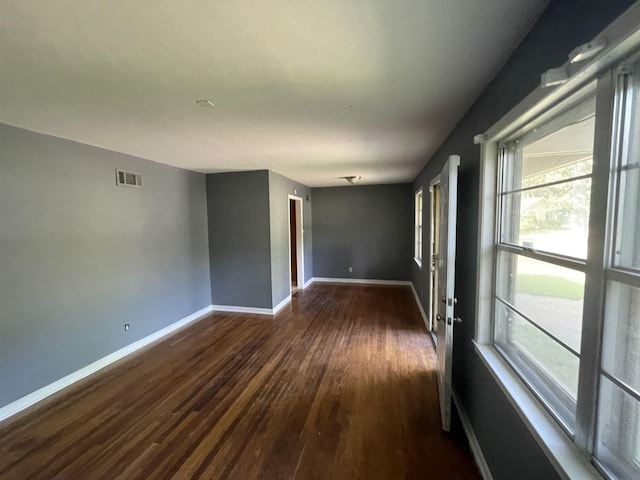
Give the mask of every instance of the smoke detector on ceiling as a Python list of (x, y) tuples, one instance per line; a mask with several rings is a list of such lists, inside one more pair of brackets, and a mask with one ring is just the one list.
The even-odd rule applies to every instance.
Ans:
[(350, 184), (355, 184), (363, 177), (359, 176), (344, 176), (346, 177), (341, 177), (343, 178)]

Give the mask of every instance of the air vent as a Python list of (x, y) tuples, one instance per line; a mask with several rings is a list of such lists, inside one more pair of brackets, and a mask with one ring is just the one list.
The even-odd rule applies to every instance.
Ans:
[(142, 187), (142, 176), (139, 174), (124, 171), (116, 169), (116, 184), (122, 186)]

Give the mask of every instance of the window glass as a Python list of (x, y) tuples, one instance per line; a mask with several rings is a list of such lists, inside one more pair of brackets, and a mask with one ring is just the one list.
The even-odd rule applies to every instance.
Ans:
[(618, 479), (635, 479), (640, 478), (640, 402), (606, 377), (602, 376), (599, 407), (598, 437), (596, 455), (600, 462)]
[(636, 269), (640, 269), (640, 217), (638, 208), (640, 204), (640, 84), (640, 69), (637, 65), (633, 74), (627, 77), (628, 84), (626, 90), (629, 109), (625, 109), (626, 137), (621, 154), (619, 169), (619, 189), (617, 193), (617, 215), (616, 248), (614, 254), (614, 265)]
[(423, 232), (423, 197), (422, 190), (418, 190), (415, 195), (415, 240), (414, 257), (421, 262), (423, 254), (422, 255), (423, 248), (422, 244)]
[(530, 367), (538, 378), (529, 378), (535, 384), (538, 379), (546, 384), (549, 380), (554, 384), (549, 387), (558, 387), (571, 398), (575, 401), (577, 394), (579, 360), (577, 356), (547, 335), (533, 323), (525, 319), (508, 306), (498, 301), (496, 307), (497, 330), (504, 332), (497, 335), (498, 343), (515, 357), (515, 361), (518, 365)]
[(605, 295), (605, 317), (602, 350), (602, 373), (600, 385), (596, 457), (618, 478), (640, 478), (640, 292), (638, 271), (640, 267), (640, 213), (638, 209), (640, 200), (640, 93), (639, 70), (637, 65), (620, 78), (620, 88), (618, 98), (620, 131), (618, 132), (620, 140), (617, 150), (615, 198), (614, 246), (611, 255), (613, 267), (622, 267), (625, 271), (619, 271), (616, 281), (608, 280)]
[(502, 145), (498, 199), (498, 239), (495, 269), (495, 308), (494, 341), (536, 393), (568, 430), (574, 430), (582, 343), (584, 304), (586, 278), (584, 271), (589, 233), (595, 122), (595, 98), (591, 96), (521, 134), (518, 140)]
[(586, 258), (591, 184), (590, 176), (592, 172), (595, 117), (595, 105), (591, 102), (580, 113), (579, 119), (560, 129), (524, 145), (511, 144), (512, 153), (503, 167), (503, 193), (501, 203), (501, 241), (519, 246), (579, 258)]
[(640, 204), (640, 162), (630, 166), (621, 172), (621, 194), (619, 212), (619, 233), (617, 237), (618, 244), (615, 254), (615, 265), (635, 269), (640, 269), (640, 221), (638, 207)]
[(598, 458), (620, 478), (640, 478), (640, 289), (617, 282), (610, 282), (607, 289), (607, 298), (602, 361), (603, 371), (610, 377), (601, 376), (600, 395), (598, 441)]
[(607, 291), (607, 301), (603, 348), (603, 367), (605, 371), (640, 392), (640, 289), (616, 282), (610, 282)]
[(584, 273), (508, 252), (499, 252), (497, 270), (500, 274), (497, 279), (496, 292), (499, 298), (512, 305), (534, 323), (575, 351), (579, 353), (581, 340), (585, 277)]
[(527, 248), (583, 259), (587, 257), (587, 245), (591, 182), (590, 177), (564, 183), (539, 187), (529, 190), (503, 194), (502, 212), (504, 228), (502, 234), (502, 242)]

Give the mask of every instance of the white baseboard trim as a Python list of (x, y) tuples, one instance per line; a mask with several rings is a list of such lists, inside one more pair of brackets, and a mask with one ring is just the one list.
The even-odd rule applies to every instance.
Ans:
[(455, 406), (460, 418), (476, 463), (484, 480), (493, 480), (492, 475), (482, 451), (469, 419), (457, 394), (453, 390), (452, 396)]
[(218, 305), (213, 305), (213, 311), (219, 312), (242, 313), (254, 314), (263, 315), (273, 315), (273, 309), (266, 308), (248, 307), (240, 306)]
[(292, 298), (290, 294), (287, 297), (272, 309), (272, 314), (275, 315), (281, 310), (288, 304), (290, 303)]
[(289, 295), (272, 309), (268, 308), (249, 307), (241, 306), (219, 305), (213, 305), (212, 307), (213, 311), (222, 312), (238, 313), (242, 313), (262, 315), (267, 315), (271, 316), (276, 314), (286, 306), (292, 299), (291, 295)]
[(303, 288), (307, 288), (309, 286), (314, 282), (314, 278), (312, 277), (303, 284)]
[(428, 332), (429, 330), (429, 321), (427, 316), (423, 308), (423, 307), (413, 283), (411, 283), (411, 288), (413, 293), (418, 307), (424, 322), (427, 329)]
[(342, 278), (316, 277), (312, 277), (312, 282), (325, 283), (339, 283), (362, 284), (380, 285), (401, 286), (410, 286), (412, 282), (408, 281), (389, 280), (367, 279)]
[(187, 325), (204, 317), (212, 311), (212, 306), (208, 306), (170, 325), (124, 347), (76, 371), (13, 402), (5, 406), (0, 408), (0, 421), (8, 418), (61, 390), (98, 371), (117, 361)]

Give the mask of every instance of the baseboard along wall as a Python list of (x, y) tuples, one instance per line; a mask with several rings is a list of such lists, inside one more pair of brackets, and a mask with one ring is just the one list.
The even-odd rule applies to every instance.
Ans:
[(108, 355), (62, 378), (23, 397), (7, 405), (0, 408), (0, 421), (10, 417), (43, 400), (53, 394), (69, 386), (123, 358), (160, 339), (189, 324), (201, 319), (213, 311), (212, 306), (208, 306), (200, 310), (171, 324)]
[(291, 302), (292, 297), (289, 295), (273, 308), (264, 308), (250, 307), (240, 306), (218, 305), (213, 305), (212, 307), (213, 311), (221, 312), (242, 313), (262, 315), (269, 315), (271, 316), (276, 314)]
[(414, 295), (416, 303), (420, 312), (424, 322), (427, 329), (428, 332), (429, 330), (429, 321), (428, 317), (425, 312), (419, 297), (413, 283), (411, 283), (411, 289)]
[(213, 311), (219, 312), (242, 313), (262, 315), (273, 315), (273, 309), (266, 308), (248, 307), (241, 306), (219, 305), (212, 305)]
[(466, 435), (473, 455), (476, 463), (484, 480), (493, 480), (492, 475), (482, 451), (469, 419), (458, 396), (455, 392), (452, 392), (452, 397)]
[(124, 347), (62, 378), (0, 408), (0, 422), (26, 409), (59, 391), (66, 388), (92, 374), (164, 337), (185, 326), (202, 318), (213, 311), (255, 314), (273, 316), (283, 309), (292, 300), (290, 295), (272, 309), (236, 306), (216, 305), (210, 305), (170, 325)]
[(318, 277), (317, 277), (313, 277), (310, 282), (327, 283), (338, 283), (361, 284), (379, 285), (398, 286), (409, 286), (413, 283), (409, 281), (393, 280), (363, 279), (349, 278)]

